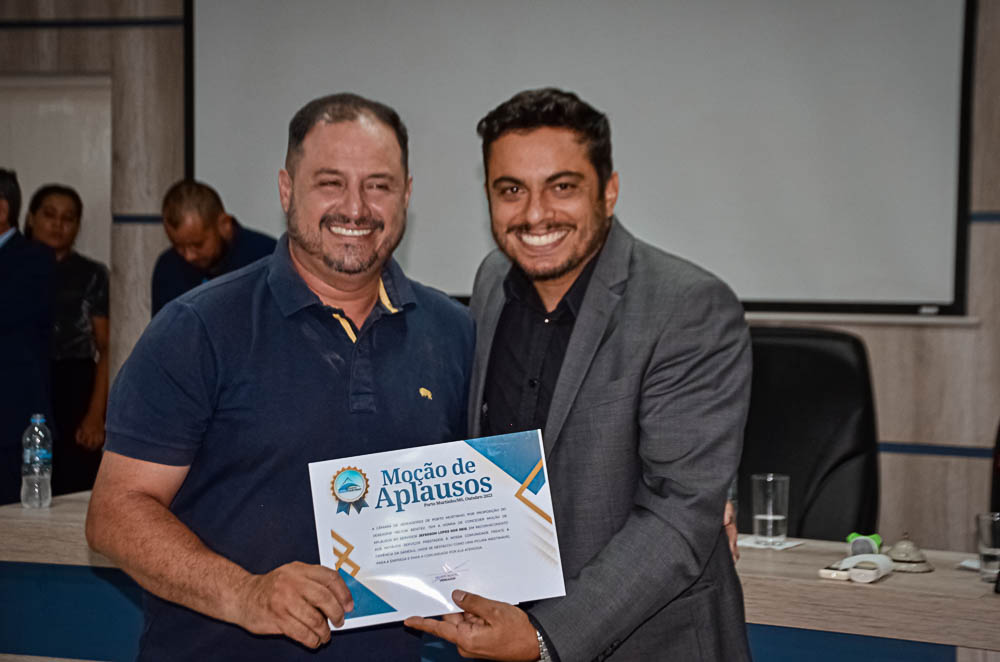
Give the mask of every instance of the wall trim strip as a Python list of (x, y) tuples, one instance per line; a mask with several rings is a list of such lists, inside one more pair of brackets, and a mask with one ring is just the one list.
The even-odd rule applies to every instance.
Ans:
[(162, 216), (158, 214), (116, 214), (112, 216), (112, 224), (160, 224), (162, 221)]
[(882, 442), (877, 445), (881, 453), (894, 453), (959, 457), (982, 458), (992, 458), (994, 449), (986, 447), (977, 447), (921, 444), (894, 442)]
[(109, 28), (184, 27), (184, 17), (137, 17), (135, 18), (97, 18), (59, 19), (28, 19), (0, 20), (0, 30), (47, 29), (105, 29)]

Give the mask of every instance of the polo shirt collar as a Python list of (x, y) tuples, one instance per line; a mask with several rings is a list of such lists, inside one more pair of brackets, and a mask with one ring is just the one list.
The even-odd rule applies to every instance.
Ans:
[(405, 275), (402, 269), (391, 256), (383, 267), (380, 284), (380, 302), (390, 313), (405, 309), (416, 304), (416, 299), (411, 282)]
[[(310, 290), (296, 270), (291, 260), (287, 232), (279, 238), (271, 258), (267, 282), (281, 312), (286, 318), (307, 307), (322, 304), (317, 295)], [(379, 304), (390, 313), (404, 310), (416, 303), (412, 285), (396, 261), (391, 256), (383, 268), (380, 281)]]

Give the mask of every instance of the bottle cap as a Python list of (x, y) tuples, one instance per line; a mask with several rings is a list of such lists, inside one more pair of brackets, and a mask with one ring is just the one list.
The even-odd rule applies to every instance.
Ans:
[(30, 422), (36, 424), (41, 423), (45, 423), (46, 419), (44, 415), (35, 413), (31, 417)]

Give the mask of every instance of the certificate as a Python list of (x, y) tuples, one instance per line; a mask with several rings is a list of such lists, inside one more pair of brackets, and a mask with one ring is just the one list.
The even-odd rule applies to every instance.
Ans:
[(540, 431), (531, 431), (337, 459), (308, 464), (321, 564), (337, 570), (354, 597), (354, 610), (346, 615), (344, 629), (404, 620), (408, 616), (430, 616), (462, 611), (451, 601), (451, 591), (458, 588), (496, 600), (512, 603), (566, 595)]

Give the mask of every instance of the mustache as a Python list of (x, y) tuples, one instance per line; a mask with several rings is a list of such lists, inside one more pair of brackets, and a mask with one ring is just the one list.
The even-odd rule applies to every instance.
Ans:
[(342, 226), (353, 227), (359, 229), (367, 229), (380, 230), (384, 229), (385, 224), (383, 220), (377, 217), (369, 215), (365, 215), (354, 218), (338, 213), (326, 213), (320, 219), (320, 227), (325, 228), (332, 226)]
[(517, 225), (511, 226), (506, 229), (505, 234), (531, 233), (540, 231), (544, 234), (564, 229), (572, 229), (573, 225), (564, 223), (548, 223), (543, 225), (539, 224), (534, 225), (527, 223), (523, 223)]

